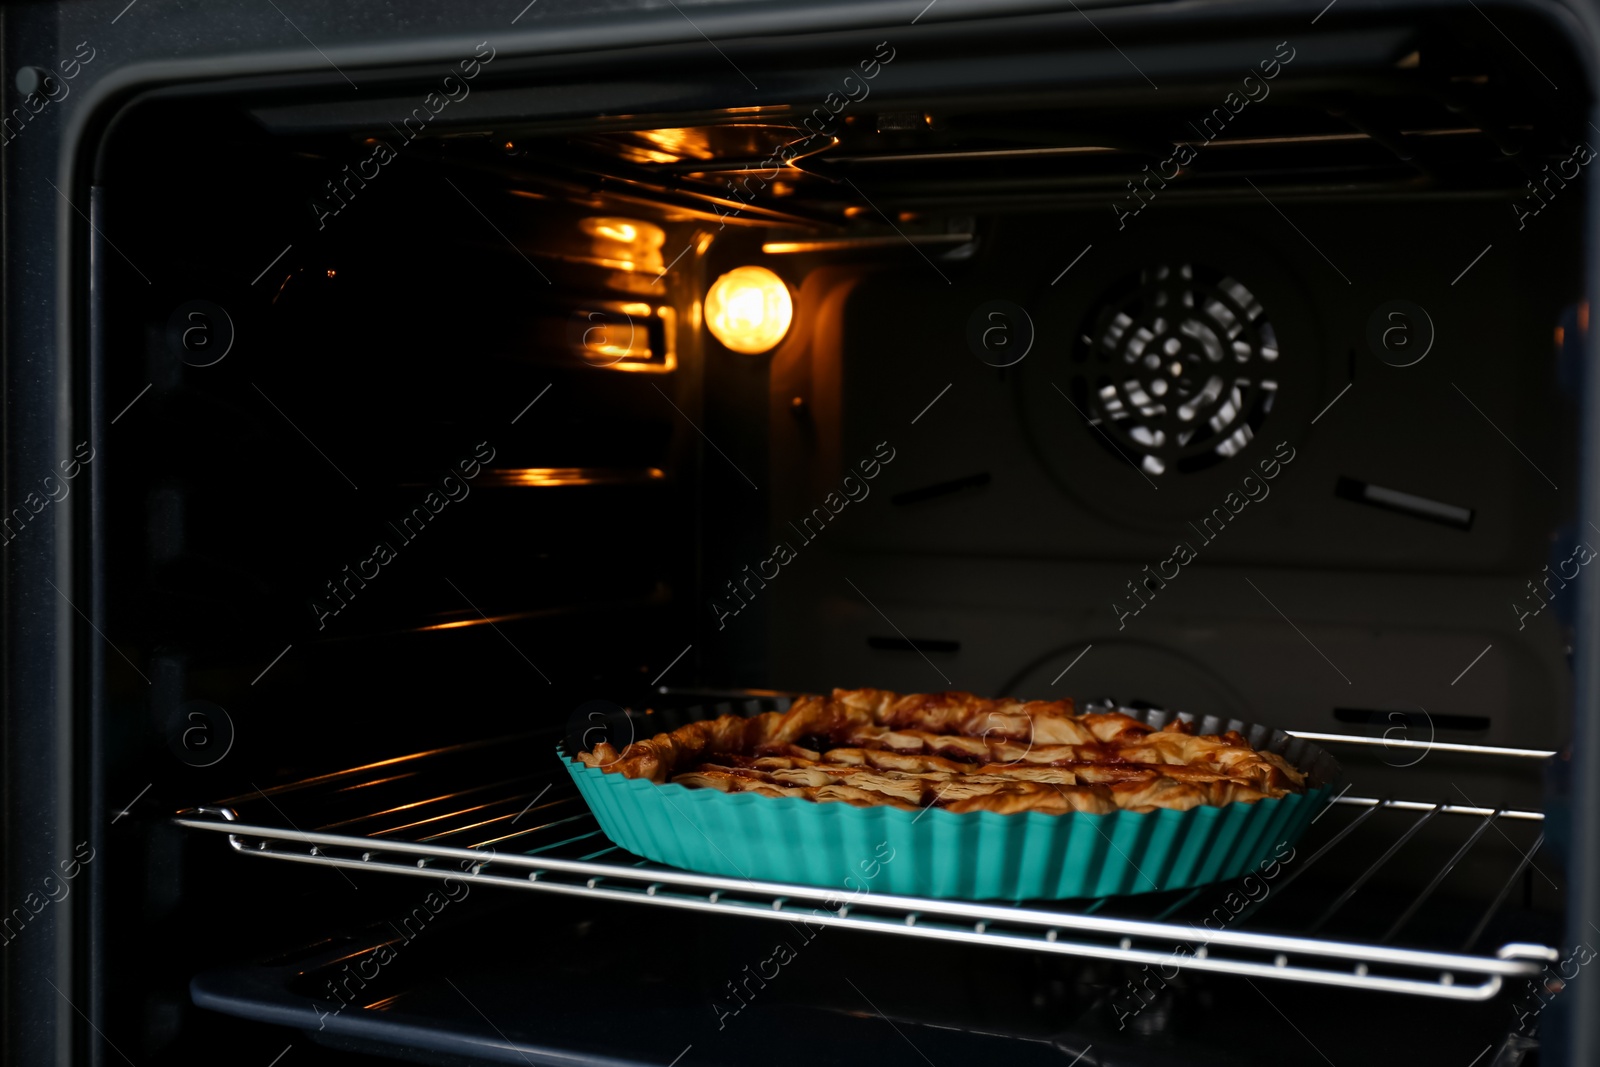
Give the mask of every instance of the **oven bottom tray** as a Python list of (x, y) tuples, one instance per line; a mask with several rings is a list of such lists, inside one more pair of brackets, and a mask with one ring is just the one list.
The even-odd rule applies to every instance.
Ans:
[[(1306, 793), (1254, 802), (1142, 813), (1074, 814), (913, 811), (662, 785), (588, 767), (572, 759), (565, 743), (557, 751), (607, 838), (632, 853), (673, 867), (733, 877), (836, 888), (838, 897), (871, 890), (930, 898), (1015, 901), (1120, 896), (1185, 889), (1241, 877), (1257, 869), (1275, 869), (1323, 806), (1341, 771), (1331, 756), (1313, 743), (1255, 723), (1185, 715), (1202, 735), (1237, 730), (1256, 748), (1278, 753), (1308, 774)], [(1159, 728), (1177, 716), (1165, 710), (1120, 708), (1122, 712)], [(683, 720), (716, 717), (716, 709), (684, 709)]]
[[(493, 1063), (530, 1067), (692, 1067), (760, 1062), (771, 1067), (810, 1067), (820, 1061), (894, 1067), (1003, 1062), (1014, 1067), (1220, 1067), (1239, 1063), (1237, 1029), (1222, 1023), (1213, 1003), (1239, 1004), (1257, 1048), (1274, 1048), (1302, 1062), (1364, 1063), (1371, 1067), (1423, 1063), (1465, 1064), (1503, 1036), (1516, 992), (1508, 988), (1491, 1004), (1406, 1001), (1404, 1027), (1394, 1027), (1369, 992), (1276, 985), (1252, 989), (1245, 979), (1218, 975), (1147, 983), (1136, 1002), (1126, 983), (1146, 976), (1137, 968), (1073, 959), (1024, 961), (977, 946), (899, 942), (888, 957), (883, 940), (803, 927), (796, 931), (713, 914), (675, 917), (675, 939), (693, 951), (641, 951), (640, 925), (651, 918), (635, 907), (547, 897), (535, 914), (476, 890), (422, 925), (408, 908), (430, 888), (425, 883), (374, 908), (374, 926), (322, 941), (314, 950), (260, 963), (241, 963), (203, 972), (190, 983), (192, 1002), (210, 1012), (290, 1028), (321, 1045), (443, 1067)], [(779, 942), (793, 954), (772, 963)]]

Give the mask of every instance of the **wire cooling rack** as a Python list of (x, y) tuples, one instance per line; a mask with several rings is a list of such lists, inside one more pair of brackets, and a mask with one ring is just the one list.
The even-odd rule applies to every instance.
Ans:
[[(1470, 1001), (1493, 998), (1507, 980), (1535, 976), (1560, 955), (1548, 945), (1526, 941), (1483, 944), (1544, 845), (1542, 812), (1410, 798), (1336, 795), (1277, 877), (1162, 894), (1013, 905), (955, 901), (713, 876), (669, 868), (625, 852), (605, 838), (553, 754), (550, 735), (487, 740), (375, 762), (184, 810), (173, 818), (188, 829), (223, 834), (236, 853), (257, 858), (437, 879), (460, 878), (517, 889), (1037, 952)], [(1550, 755), (1542, 751), (1451, 744), (1448, 750), (1521, 763)], [(767, 699), (732, 699), (713, 710), (750, 713), (773, 706)], [(1383, 744), (1383, 739), (1317, 733), (1305, 736), (1324, 744)], [(1417, 853), (1447, 859), (1421, 866), (1413, 861)]]

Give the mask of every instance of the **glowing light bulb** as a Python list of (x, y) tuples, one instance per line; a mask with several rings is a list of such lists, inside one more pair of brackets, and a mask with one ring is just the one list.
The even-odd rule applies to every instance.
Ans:
[(777, 345), (786, 334), (792, 322), (793, 304), (787, 286), (775, 273), (765, 267), (747, 266), (737, 268), (717, 278), (708, 291), (704, 303), (704, 316), (707, 327), (716, 339), (731, 350), (748, 354), (764, 353)]

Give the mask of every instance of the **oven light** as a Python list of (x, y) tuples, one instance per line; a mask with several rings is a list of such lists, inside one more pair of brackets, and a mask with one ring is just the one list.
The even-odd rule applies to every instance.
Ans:
[(772, 270), (757, 266), (746, 266), (735, 269), (717, 278), (708, 291), (704, 303), (704, 318), (708, 329), (717, 340), (733, 351), (749, 354), (766, 353), (781, 341), (789, 329), (793, 314), (792, 300), (786, 284)]

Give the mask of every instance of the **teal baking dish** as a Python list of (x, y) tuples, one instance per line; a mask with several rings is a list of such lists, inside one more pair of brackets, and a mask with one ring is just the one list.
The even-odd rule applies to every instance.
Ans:
[[(1267, 727), (1209, 716), (1196, 720), (1197, 732), (1210, 734), (1236, 729), (1256, 747), (1278, 752), (1307, 774), (1307, 792), (1282, 798), (1178, 811), (1052, 814), (953, 813), (935, 808), (913, 811), (698, 789), (623, 777), (578, 763), (562, 743), (557, 751), (607, 838), (629, 852), (673, 867), (725, 876), (839, 888), (840, 893), (881, 892), (937, 898), (1010, 901), (1127, 895), (1183, 889), (1242, 876), (1255, 867), (1284, 858), (1324, 804), (1340, 774), (1338, 764), (1322, 748)], [(1157, 709), (1117, 709), (1159, 728), (1174, 717), (1195, 720), (1194, 716)], [(693, 709), (683, 719), (713, 716), (724, 709)]]

